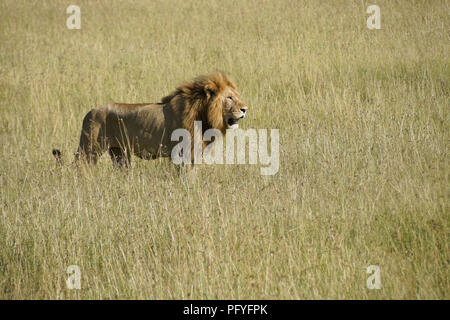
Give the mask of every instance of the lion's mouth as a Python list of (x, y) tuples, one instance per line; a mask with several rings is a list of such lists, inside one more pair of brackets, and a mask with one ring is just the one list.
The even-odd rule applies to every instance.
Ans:
[(238, 121), (237, 119), (229, 118), (227, 122), (228, 126), (228, 128), (235, 129), (233, 128), (238, 128), (239, 124), (238, 126)]

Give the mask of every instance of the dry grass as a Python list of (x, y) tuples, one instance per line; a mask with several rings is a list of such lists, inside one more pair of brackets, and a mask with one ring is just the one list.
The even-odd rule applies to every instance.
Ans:
[[(0, 299), (136, 298), (240, 298), (282, 299), (315, 298), (394, 298), (449, 299), (449, 90), (450, 86), (448, 1), (376, 1), (381, 7), (382, 30), (367, 30), (365, 9), (373, 2), (344, 0), (312, 1), (75, 1), (81, 8), (82, 30), (67, 30), (65, 9), (73, 1), (6, 1), (0, 1)], [(169, 160), (143, 161), (135, 158), (129, 171), (114, 170), (106, 157), (82, 175), (69, 165), (58, 169), (50, 152), (54, 146), (63, 149), (68, 164), (77, 146), (82, 117), (92, 107), (111, 101), (132, 102), (157, 101), (181, 81), (218, 68), (231, 74), (250, 109), (242, 128), (280, 128), (280, 171), (275, 176), (261, 177), (258, 165), (202, 167), (193, 177), (180, 179)], [(79, 264), (82, 274), (82, 290), (68, 290), (65, 285), (67, 266)], [(382, 289), (366, 289), (367, 266), (380, 265)]]

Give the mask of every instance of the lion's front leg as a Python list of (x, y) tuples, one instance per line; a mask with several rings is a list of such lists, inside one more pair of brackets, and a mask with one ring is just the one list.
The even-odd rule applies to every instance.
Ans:
[(189, 178), (195, 176), (198, 169), (197, 170), (198, 165), (191, 164), (187, 163), (181, 163), (183, 164), (178, 164), (176, 165), (177, 173), (180, 178), (184, 177)]
[(114, 166), (119, 168), (126, 167), (124, 168), (129, 168), (131, 161), (131, 157), (130, 152), (119, 147), (113, 147), (109, 148), (109, 153)]

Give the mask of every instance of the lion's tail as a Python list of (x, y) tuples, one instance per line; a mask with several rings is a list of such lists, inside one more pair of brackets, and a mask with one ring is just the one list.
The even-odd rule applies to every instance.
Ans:
[(62, 165), (62, 156), (61, 151), (57, 149), (53, 149), (52, 152), (52, 153), (55, 158), (58, 165)]

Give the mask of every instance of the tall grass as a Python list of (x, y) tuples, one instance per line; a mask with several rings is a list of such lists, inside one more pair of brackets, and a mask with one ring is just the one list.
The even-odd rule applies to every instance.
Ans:
[[(0, 299), (144, 298), (297, 299), (325, 298), (368, 299), (449, 299), (449, 92), (450, 86), (448, 1), (285, 1), (252, 0), (248, 1), (5, 1), (0, 1)], [(94, 106), (111, 102), (156, 102), (184, 80), (218, 69), (226, 71), (235, 81), (250, 110), (242, 128), (280, 128), (280, 170), (275, 176), (261, 176), (257, 165), (205, 166), (189, 177), (179, 177), (170, 160), (145, 161), (133, 157), (131, 170), (115, 170), (106, 156), (82, 174), (69, 164), (78, 143), (82, 118)], [(381, 30), (366, 29), (366, 7), (374, 2), (381, 7)], [(81, 6), (81, 30), (68, 30), (66, 8), (72, 3)], [(69, 290), (66, 285), (68, 265), (78, 265), (81, 270), (81, 290)], [(371, 290), (366, 287), (368, 265), (380, 266), (381, 290)], [(51, 153), (53, 146), (63, 150), (67, 166), (57, 167)]]

